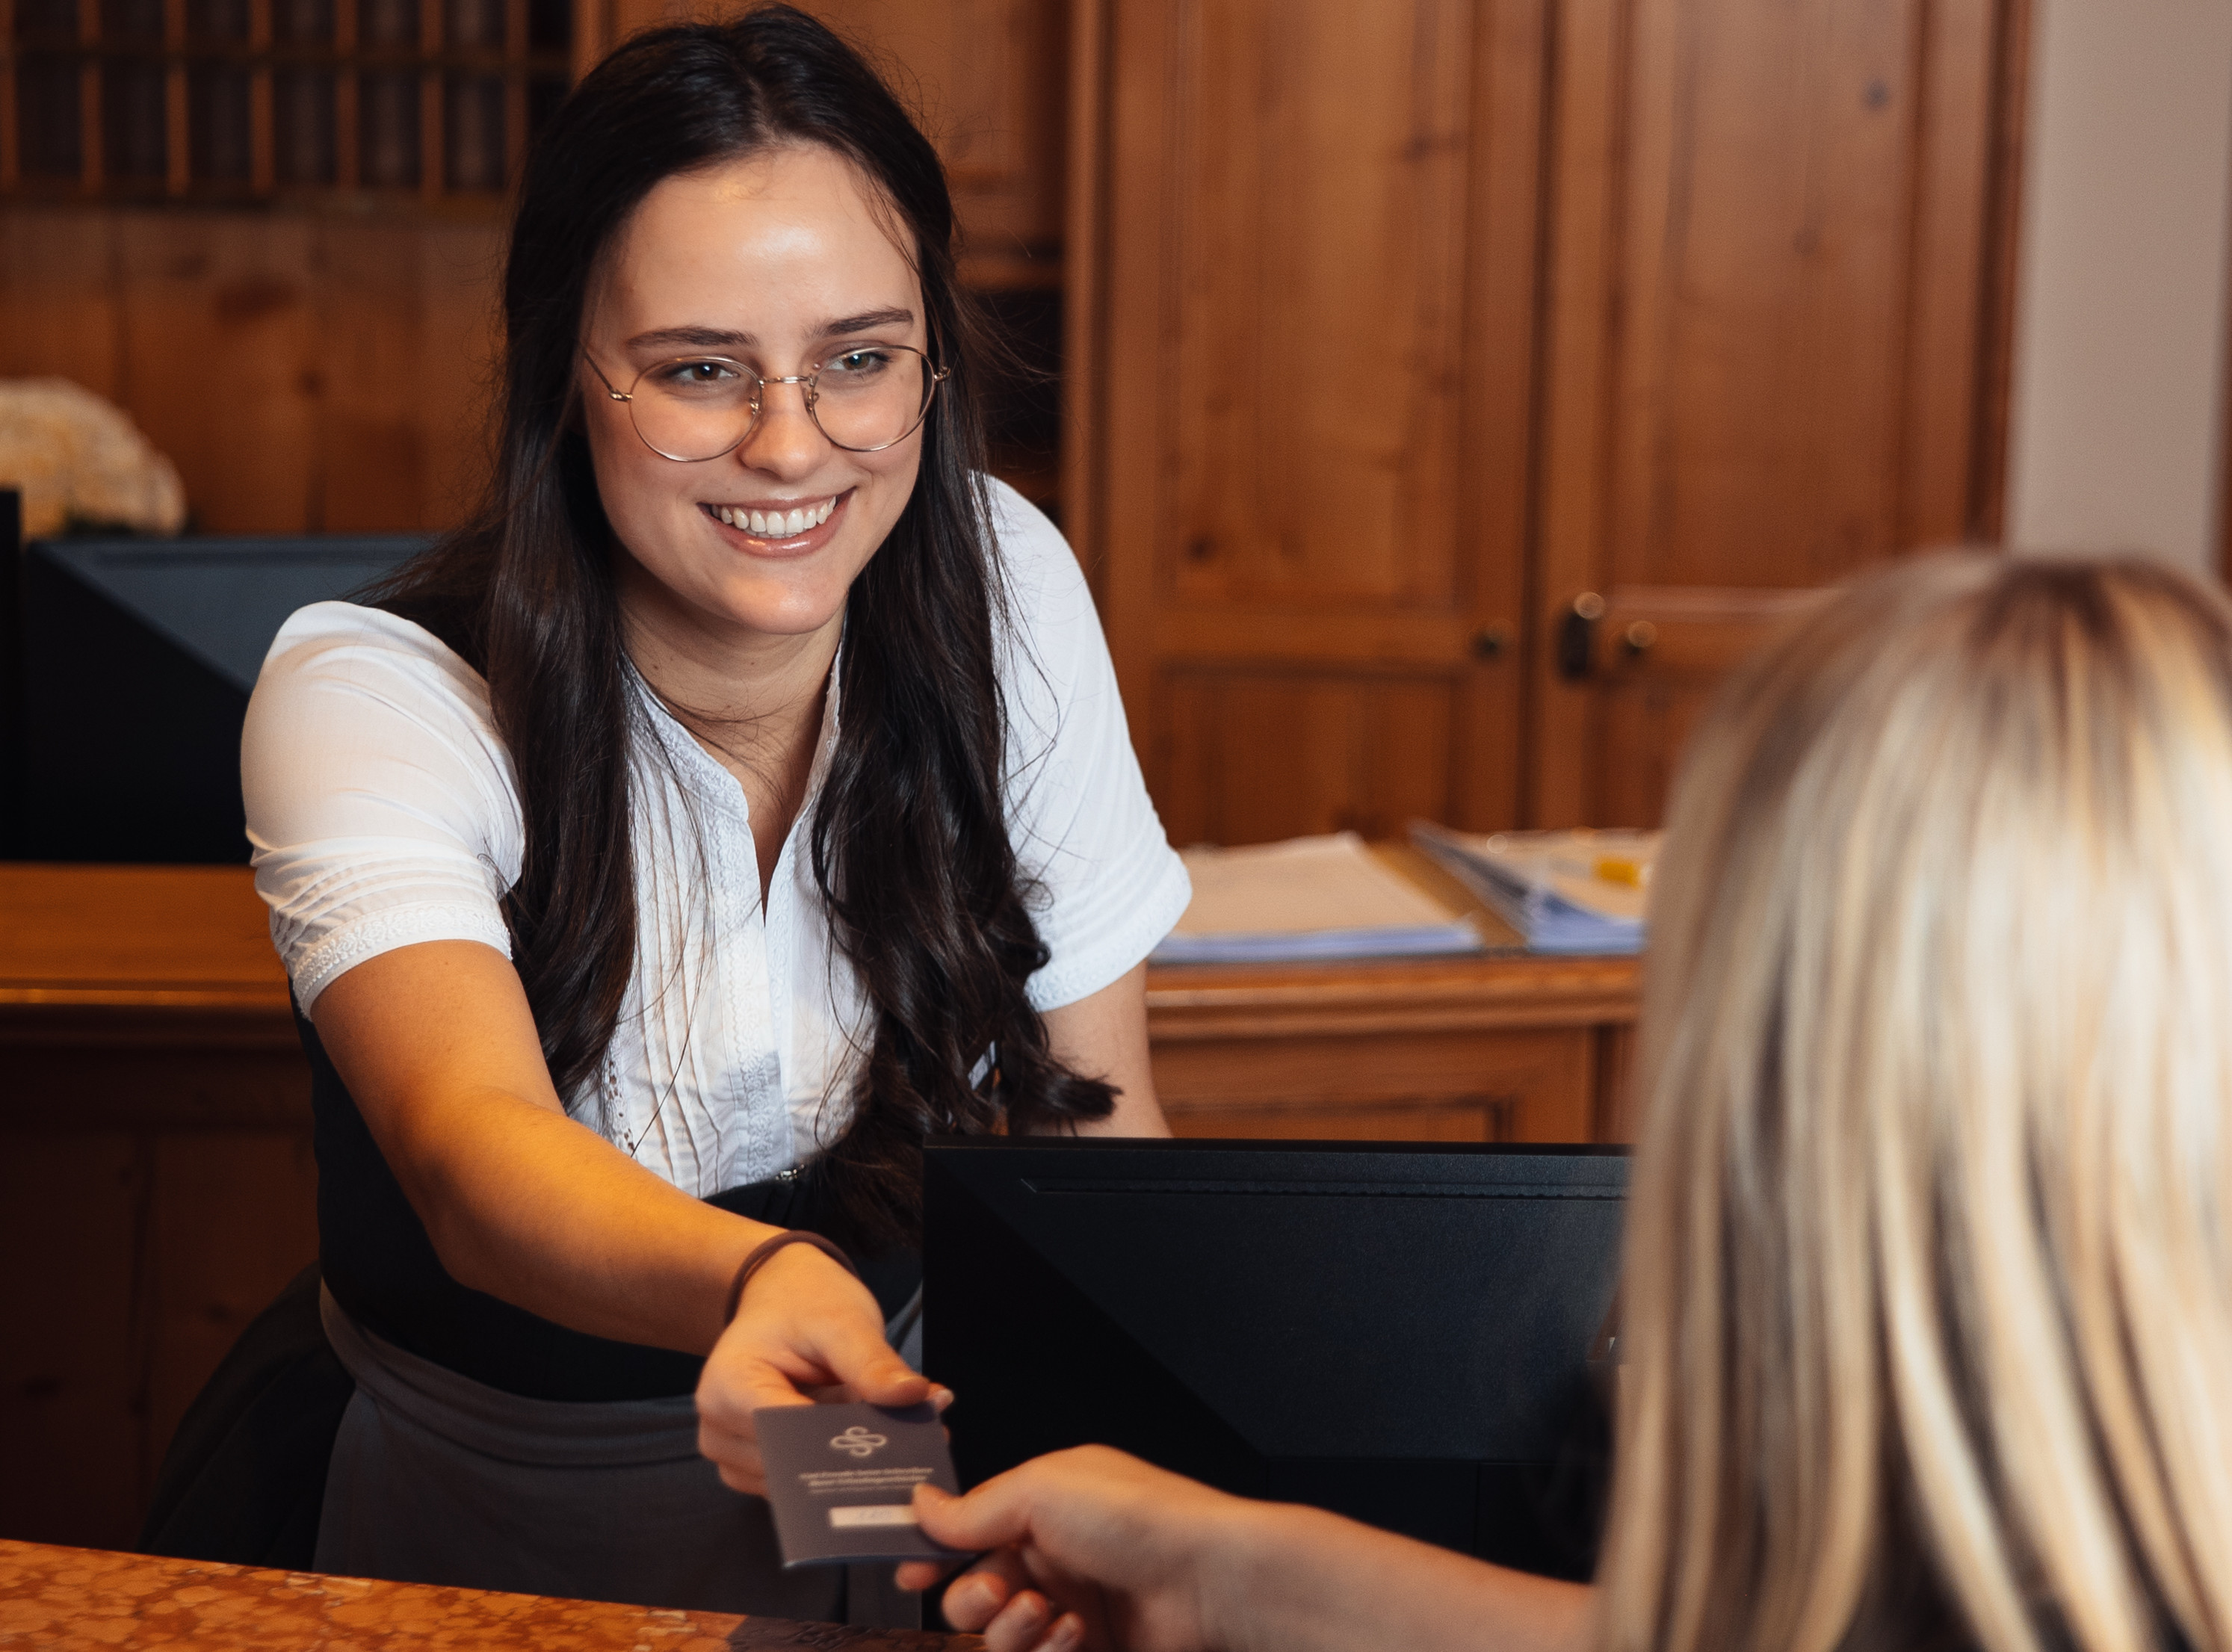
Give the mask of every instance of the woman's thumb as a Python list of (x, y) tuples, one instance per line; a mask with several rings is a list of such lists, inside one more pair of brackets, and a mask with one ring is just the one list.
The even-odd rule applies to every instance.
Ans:
[(919, 1403), (929, 1396), (932, 1384), (906, 1364), (881, 1336), (863, 1331), (845, 1333), (836, 1345), (827, 1350), (827, 1362), (832, 1374), (863, 1403), (899, 1407)]

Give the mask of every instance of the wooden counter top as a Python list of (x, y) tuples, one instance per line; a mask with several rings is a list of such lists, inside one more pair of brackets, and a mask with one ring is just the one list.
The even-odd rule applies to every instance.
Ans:
[(270, 943), (266, 912), (244, 868), (214, 866), (110, 866), (0, 863), (0, 1039), (11, 1043), (74, 1040), (97, 1025), (104, 1040), (295, 1044), (288, 981)]
[[(291, 1046), (295, 1039), (286, 979), (269, 943), (265, 913), (244, 868), (0, 865), (0, 1043), (80, 1037), (92, 1023), (114, 1040), (222, 1038)], [(1501, 955), (1449, 958), (1343, 961), (1302, 965), (1202, 965), (1151, 969), (1148, 984), (1150, 1033), (1156, 1042), (1227, 1037), (1243, 1028), (1261, 1037), (1289, 1032), (1427, 1031), (1602, 1024), (1633, 1018), (1638, 961), (1631, 957), (1559, 958)]]
[(159, 1646), (168, 1652), (295, 1652), (299, 1649), (349, 1649), (367, 1652), (437, 1645), (459, 1652), (535, 1652), (553, 1647), (573, 1652), (725, 1652), (729, 1649), (810, 1648), (818, 1652), (982, 1652), (978, 1636), (881, 1630), (341, 1577), (0, 1540), (0, 1649), (37, 1648), (42, 1652), (132, 1652)]

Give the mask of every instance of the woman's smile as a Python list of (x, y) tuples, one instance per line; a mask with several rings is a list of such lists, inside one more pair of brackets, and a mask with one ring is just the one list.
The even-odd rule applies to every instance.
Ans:
[(725, 530), (722, 536), (753, 554), (792, 556), (809, 554), (828, 542), (841, 528), (845, 508), (854, 492), (849, 489), (840, 494), (801, 501), (775, 500), (724, 502), (701, 502), (698, 509)]

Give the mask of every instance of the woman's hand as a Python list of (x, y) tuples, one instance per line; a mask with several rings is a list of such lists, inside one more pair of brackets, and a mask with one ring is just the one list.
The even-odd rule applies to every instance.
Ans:
[(872, 1292), (847, 1270), (813, 1247), (794, 1243), (777, 1252), (751, 1277), (733, 1319), (707, 1358), (697, 1392), (700, 1451), (717, 1466), (723, 1482), (740, 1492), (765, 1495), (765, 1474), (752, 1415), (756, 1408), (838, 1399), (898, 1407), (934, 1399), (943, 1407), (952, 1396), (910, 1369), (885, 1339), (883, 1317)]
[[(1190, 1652), (1222, 1644), (1204, 1606), (1217, 1595), (1202, 1574), (1265, 1507), (1225, 1495), (1105, 1447), (1085, 1447), (1035, 1459), (956, 1499), (925, 1485), (915, 1488), (915, 1508), (925, 1533), (954, 1549), (996, 1551), (952, 1582), (943, 1600), (947, 1620), (957, 1629), (983, 1632), (991, 1652), (1074, 1652), (1122, 1648), (1136, 1652)], [(942, 1569), (913, 1562), (899, 1570), (903, 1587), (933, 1587)]]

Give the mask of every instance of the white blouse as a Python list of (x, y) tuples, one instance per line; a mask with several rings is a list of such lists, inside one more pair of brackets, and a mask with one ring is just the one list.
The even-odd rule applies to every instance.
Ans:
[[(810, 865), (810, 820), (840, 715), (833, 671), (808, 800), (783, 844), (762, 913), (751, 825), (743, 788), (639, 684), (631, 768), (639, 929), (633, 975), (600, 1077), (565, 1099), (569, 1112), (684, 1190), (700, 1195), (776, 1174), (832, 1142), (848, 1119), (852, 1082), (872, 1025), (858, 982), (834, 949)], [(377, 610), (330, 601), (298, 611), (276, 637), (250, 703), (243, 739), (243, 788), (257, 890), (270, 908), (272, 936), (306, 1014), (329, 981), (367, 958), (420, 941), (477, 940), (510, 955), (499, 901), (521, 872), (524, 828), (512, 763), (493, 725), (484, 680), (421, 626)], [(993, 484), (994, 521), (1015, 625), (1002, 639), (998, 666), (1009, 715), (1005, 804), (1020, 871), (1042, 891), (1033, 916), (1051, 961), (1028, 981), (1029, 1001), (1041, 1011), (1080, 1000), (1122, 976), (1172, 927), (1188, 903), (1190, 887), (1143, 786), (1097, 614), (1069, 548), (1048, 519), (1004, 485)]]

